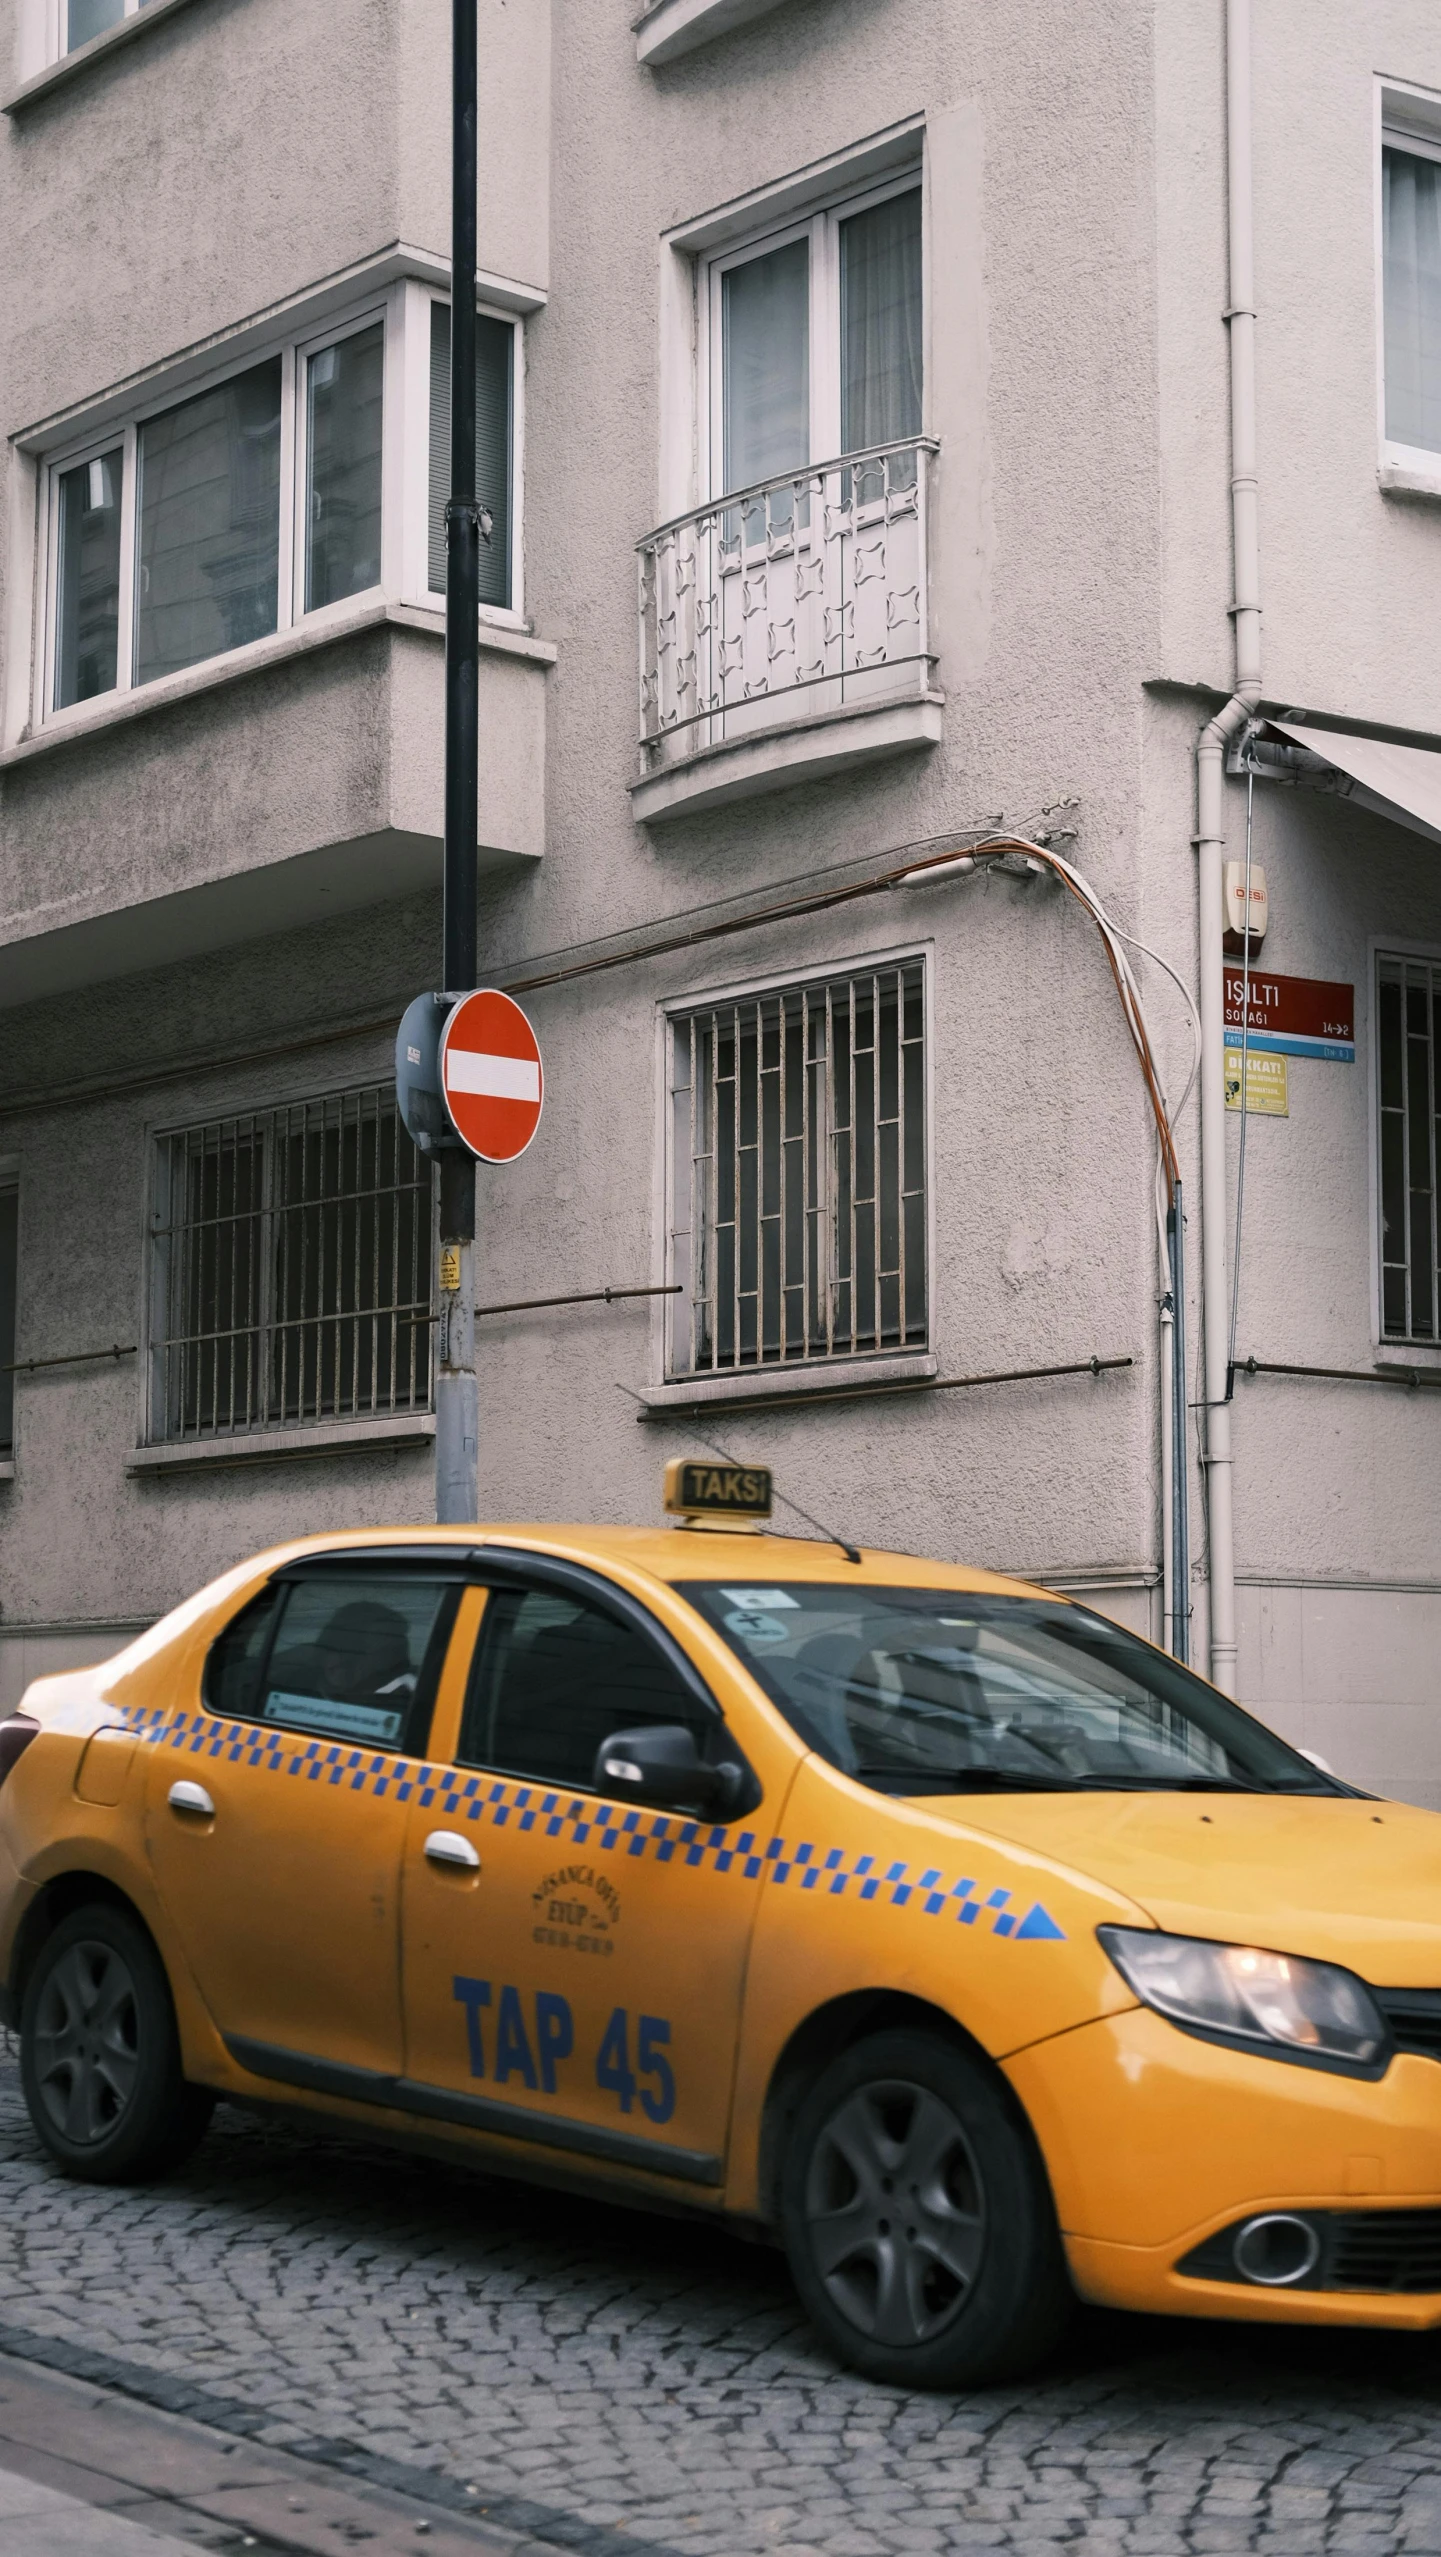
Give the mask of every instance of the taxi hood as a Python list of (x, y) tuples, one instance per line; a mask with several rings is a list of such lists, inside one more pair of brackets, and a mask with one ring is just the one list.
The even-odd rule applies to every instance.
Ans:
[(967, 1824), (1063, 1861), (1133, 1900), (1162, 1930), (1257, 1946), (1334, 1961), (1385, 1987), (1441, 1987), (1441, 1815), (1387, 1801), (1326, 1797), (1079, 1793), (964, 1800)]

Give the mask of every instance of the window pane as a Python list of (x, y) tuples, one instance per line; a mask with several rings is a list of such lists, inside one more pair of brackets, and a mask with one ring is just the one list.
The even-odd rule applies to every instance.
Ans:
[(136, 682), (142, 684), (271, 633), (277, 627), (281, 365), (277, 357), (145, 423), (140, 430), (140, 538)]
[(920, 434), (922, 407), (922, 302), (921, 193), (917, 188), (847, 220), (840, 225), (841, 276), (842, 450), (851, 453)]
[(677, 1326), (673, 1355), (678, 1366), (710, 1370), (924, 1345), (927, 1321), (923, 986), (920, 962), (740, 1000), (674, 1024), (672, 1084), (678, 1118), (672, 1245), (675, 1270), (689, 1274), (690, 1317)]
[(74, 50), (120, 21), (124, 13), (124, 0), (68, 0), (66, 39), (66, 50)]
[(17, 1261), (18, 1194), (14, 1188), (0, 1191), (0, 1454), (11, 1454), (14, 1442), (14, 1383), (13, 1364), (16, 1353)]
[(597, 1750), (608, 1737), (622, 1729), (681, 1722), (698, 1729), (695, 1704), (661, 1653), (637, 1630), (580, 1601), (546, 1591), (492, 1595), (467, 1701), (460, 1761), (567, 1786), (591, 1787)]
[(204, 1701), (209, 1712), (221, 1717), (253, 1718), (258, 1712), (258, 1683), (283, 1588), (273, 1582), (232, 1620), (210, 1649), (204, 1675)]
[(58, 481), (59, 527), (55, 707), (64, 707), (114, 689), (117, 675), (122, 452), (119, 448), (60, 474)]
[(804, 465), (810, 457), (809, 404), (809, 242), (804, 238), (725, 272), (722, 281), (723, 391), (723, 468), (725, 489), (736, 490)]
[(259, 1719), (288, 1729), (389, 1748), (418, 1745), (417, 1710), (427, 1704), (438, 1651), (453, 1607), (454, 1585), (411, 1578), (409, 1574), (344, 1571), (291, 1586), (267, 1669)]
[(381, 483), (384, 337), (383, 323), (313, 355), (308, 364), (308, 505), (307, 610), (377, 586), (381, 576)]
[(431, 1174), (398, 1119), (392, 1085), (362, 1089), (187, 1130), (164, 1138), (161, 1151), (152, 1334), (152, 1425), (159, 1435), (179, 1438), (428, 1408), (430, 1390)]
[[(489, 510), (493, 520), (490, 542), (480, 548), (480, 601), (496, 609), (510, 609), (512, 596), (513, 377), (517, 333), (513, 324), (478, 315), (476, 353), (476, 491), (478, 503)], [(450, 306), (435, 301), (431, 316), (430, 445), (428, 576), (430, 591), (443, 594), (446, 586), (445, 507), (450, 494)]]
[(1382, 1328), (1388, 1337), (1432, 1342), (1441, 1334), (1441, 1065), (1441, 965), (1384, 959), (1378, 971), (1379, 1190)]
[(1441, 450), (1441, 164), (1389, 146), (1383, 152), (1383, 241), (1385, 324), (1386, 432), (1394, 440), (1430, 450)]

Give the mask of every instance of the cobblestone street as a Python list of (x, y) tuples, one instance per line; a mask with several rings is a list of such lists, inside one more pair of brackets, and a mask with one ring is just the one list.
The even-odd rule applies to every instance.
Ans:
[(1128, 2551), (1441, 2552), (1441, 2348), (1402, 2339), (1281, 2335), (1091, 2318), (1081, 2322), (1063, 2361), (1034, 2383), (966, 2399), (905, 2396), (832, 2368), (797, 2313), (779, 2260), (709, 2231), (493, 2182), (386, 2152), (303, 2138), (225, 2108), (187, 2171), (146, 2193), (67, 2186), (41, 2165), (9, 2059), (0, 2073), (0, 2243), (4, 2259), (1, 2346), (393, 2484), (431, 2485), (439, 2500), (589, 2557), (614, 2557), (627, 2545), (721, 2557), (925, 2557), (928, 2551)]

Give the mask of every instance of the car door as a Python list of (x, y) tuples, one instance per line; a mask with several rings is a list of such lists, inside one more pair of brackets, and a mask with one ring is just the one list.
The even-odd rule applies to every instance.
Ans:
[(620, 1729), (686, 1723), (709, 1760), (741, 1754), (680, 1646), (632, 1597), (571, 1566), (491, 1587), (470, 1669), (453, 1767), (428, 1808), (413, 1804), (405, 1855), (402, 1931), (408, 2101), (444, 2119), (704, 2185), (721, 2181), (748, 1951), (772, 1826), (761, 1783), (746, 1766), (743, 1808), (725, 1820), (623, 1806), (594, 1790), (599, 1743)]
[(173, 1714), (155, 1743), (146, 1802), (147, 1845), (156, 1881), (204, 2000), (235, 2058), (254, 2073), (312, 2087), (325, 2084), (325, 2067), (394, 2074), (401, 2063), (397, 1891), (408, 1813), (427, 1736), (437, 1677), (462, 1587), (459, 1563), (355, 1551), (288, 1566), (225, 1628), (206, 1661), (200, 1710)]

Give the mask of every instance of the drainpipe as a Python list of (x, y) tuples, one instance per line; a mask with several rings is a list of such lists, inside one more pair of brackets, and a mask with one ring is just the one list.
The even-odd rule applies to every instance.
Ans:
[(1201, 1188), (1204, 1315), (1204, 1454), (1208, 1492), (1211, 1677), (1218, 1686), (1234, 1695), (1237, 1670), (1232, 1446), (1228, 1364), (1227, 1182), (1225, 1138), (1223, 936), (1224, 762), (1229, 743), (1245, 726), (1262, 693), (1255, 370), (1254, 224), (1252, 181), (1251, 0), (1228, 0), (1226, 21), (1229, 286), (1228, 328), (1232, 459), (1231, 478), (1235, 669), (1233, 697), (1201, 733), (1197, 751), (1199, 954), (1202, 1037), (1202, 1135)]

